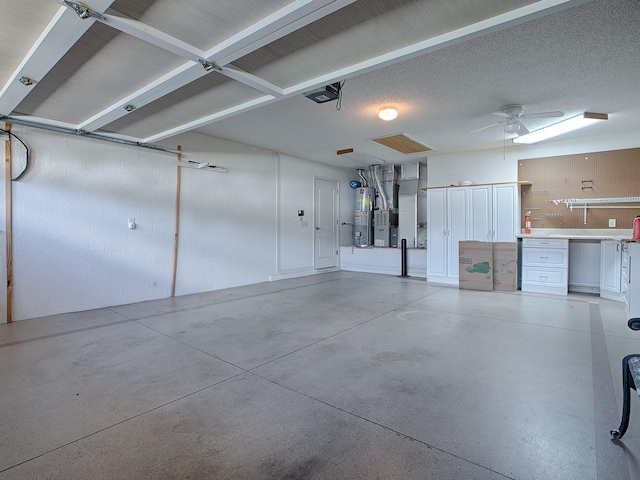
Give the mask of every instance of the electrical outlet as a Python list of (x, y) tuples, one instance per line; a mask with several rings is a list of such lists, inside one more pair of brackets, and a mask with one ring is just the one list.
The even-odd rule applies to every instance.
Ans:
[(616, 227), (616, 220), (615, 218), (613, 219), (609, 219), (608, 224), (610, 228), (612, 228)]

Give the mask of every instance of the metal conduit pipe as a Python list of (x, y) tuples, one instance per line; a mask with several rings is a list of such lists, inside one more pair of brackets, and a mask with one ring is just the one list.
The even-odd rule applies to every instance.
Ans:
[(8, 123), (46, 130), (60, 133), (106, 141), (131, 146), (153, 150), (168, 153), (176, 154), (181, 153), (177, 150), (171, 149), (167, 147), (124, 139), (109, 136), (90, 132), (85, 132), (61, 126), (49, 125), (11, 117), (0, 115), (0, 121)]

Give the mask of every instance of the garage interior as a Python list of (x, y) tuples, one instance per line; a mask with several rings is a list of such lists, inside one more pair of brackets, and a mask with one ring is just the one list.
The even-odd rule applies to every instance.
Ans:
[[(0, 478), (126, 478), (305, 479), (310, 478), (639, 479), (640, 419), (633, 391), (630, 428), (622, 440), (612, 440), (609, 431), (619, 425), (623, 398), (620, 363), (625, 355), (640, 352), (640, 336), (628, 328), (624, 304), (589, 294), (550, 295), (522, 292), (481, 292), (425, 280), (421, 256), (428, 247), (416, 236), (410, 247), (411, 275), (347, 267), (359, 253), (376, 256), (376, 249), (353, 247), (354, 197), (350, 185), (370, 163), (420, 169), (426, 188), (517, 182), (522, 160), (630, 151), (632, 167), (640, 140), (640, 7), (636, 0), (485, 0), (481, 2), (382, 0), (67, 1), (9, 0), (0, 21), (0, 123), (5, 162), (0, 183), (1, 274), (8, 286), (0, 291)], [(513, 143), (520, 135), (589, 111), (607, 118), (597, 124), (532, 146)], [(333, 227), (329, 257), (319, 257), (320, 187), (326, 183), (332, 194)], [(561, 207), (565, 222), (550, 209), (550, 221), (590, 228), (597, 217)], [(401, 133), (426, 149), (405, 154), (376, 141)], [(613, 177), (606, 191), (632, 191), (637, 179)], [(392, 105), (399, 116), (383, 122), (377, 112)], [(605, 186), (592, 183), (585, 195), (600, 196)], [(615, 228), (626, 234), (630, 209)], [(427, 197), (414, 192), (417, 207)], [(607, 173), (606, 161), (593, 168)]]

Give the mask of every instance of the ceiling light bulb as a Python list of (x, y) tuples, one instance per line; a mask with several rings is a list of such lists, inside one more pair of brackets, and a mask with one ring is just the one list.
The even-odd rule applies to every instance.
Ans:
[(385, 107), (380, 110), (378, 115), (380, 119), (387, 121), (393, 120), (394, 119), (398, 116), (398, 112), (395, 108), (391, 107)]

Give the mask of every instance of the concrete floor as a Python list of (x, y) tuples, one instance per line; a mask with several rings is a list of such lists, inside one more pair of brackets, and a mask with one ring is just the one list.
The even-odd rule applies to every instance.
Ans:
[(638, 479), (640, 447), (640, 403), (633, 397), (630, 428), (621, 442), (610, 441), (609, 429), (618, 426), (622, 395), (620, 361), (626, 353), (640, 353), (640, 334), (628, 330), (622, 304), (586, 295), (563, 297), (516, 293), (476, 292), (384, 275), (338, 272), (150, 302), (22, 321), (0, 327), (0, 477), (6, 479), (487, 479)]

